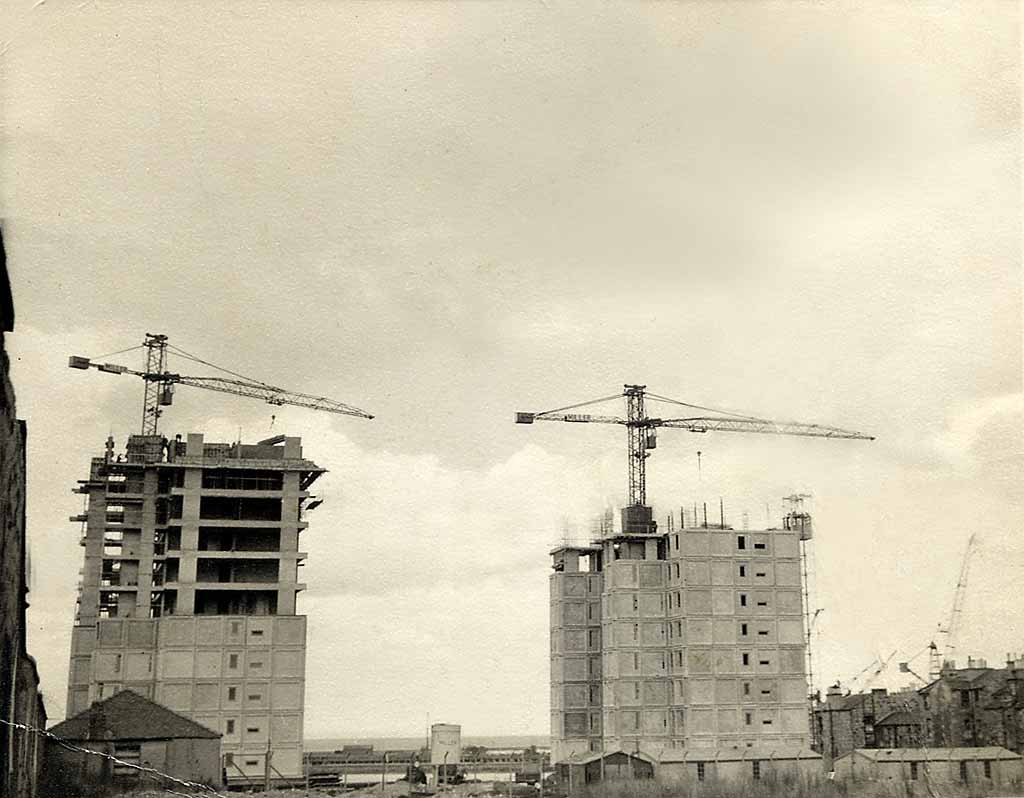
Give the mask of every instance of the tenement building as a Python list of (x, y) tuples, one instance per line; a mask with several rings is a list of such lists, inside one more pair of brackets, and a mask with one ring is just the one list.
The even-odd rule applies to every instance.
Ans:
[(635, 506), (624, 509), (621, 530), (585, 546), (561, 545), (552, 551), (554, 572), (551, 577), (551, 656), (552, 756), (555, 763), (599, 751), (638, 751), (657, 757), (674, 748), (704, 750), (745, 748), (790, 750), (807, 748), (810, 744), (801, 576), (800, 545), (803, 527), (761, 530), (697, 527), (658, 533), (649, 507)]
[(44, 728), (47, 720), (35, 659), (28, 652), (26, 631), (30, 575), (26, 517), (26, 464), (27, 424), (17, 417), (15, 390), (10, 377), (10, 362), (6, 349), (6, 336), (14, 330), (14, 306), (7, 269), (2, 233), (0, 228), (0, 798), (34, 798), (42, 750), (42, 738), (31, 730)]
[(303, 457), (300, 439), (280, 436), (253, 445), (205, 443), (202, 434), (189, 434), (186, 440), (130, 435), (125, 454), (115, 456), (113, 440), (108, 440), (105, 455), (93, 459), (89, 476), (76, 490), (85, 496), (85, 511), (71, 520), (81, 523), (84, 558), (72, 638), (67, 713), (70, 717), (127, 688), (222, 734), (222, 763), (229, 781), (262, 778), (267, 770), (286, 778), (301, 775), (306, 618), (296, 614), (296, 596), (304, 587), (297, 574), (305, 554), (298, 549), (311, 485), (325, 470)]

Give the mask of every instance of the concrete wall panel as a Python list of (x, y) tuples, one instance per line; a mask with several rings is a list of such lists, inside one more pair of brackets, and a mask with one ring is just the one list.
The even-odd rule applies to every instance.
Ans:
[(219, 646), (224, 644), (224, 619), (217, 617), (198, 617), (196, 620), (196, 641), (198, 646)]
[(301, 650), (279, 650), (274, 652), (273, 657), (273, 670), (274, 676), (283, 677), (302, 677), (304, 674), (304, 652)]
[(686, 639), (689, 644), (694, 645), (703, 645), (712, 643), (712, 623), (710, 619), (691, 618), (686, 621)]
[(160, 624), (160, 646), (193, 646), (195, 642), (195, 617), (180, 617), (178, 618), (162, 618)]
[(207, 650), (199, 649), (196, 652), (195, 667), (195, 674), (197, 678), (215, 678), (220, 677), (222, 670), (222, 652), (217, 649)]
[(162, 650), (158, 659), (158, 671), (160, 679), (192, 678), (194, 673), (194, 652), (190, 650)]

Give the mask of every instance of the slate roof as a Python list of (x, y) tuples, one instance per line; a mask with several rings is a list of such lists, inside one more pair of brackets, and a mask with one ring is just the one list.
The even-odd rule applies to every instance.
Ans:
[(753, 760), (768, 761), (811, 759), (821, 759), (820, 754), (802, 746), (778, 744), (761, 744), (749, 747), (732, 747), (712, 749), (664, 749), (659, 759), (659, 763), (751, 761)]
[(887, 715), (875, 723), (875, 726), (897, 726), (920, 725), (920, 719), (908, 711), (902, 710), (897, 710)]
[(1022, 760), (1021, 756), (997, 745), (987, 747), (930, 748), (874, 749), (856, 749), (843, 755), (839, 759), (856, 755), (877, 762), (927, 761)]
[[(624, 751), (620, 748), (606, 750), (602, 753), (604, 757), (609, 757), (615, 754), (623, 754), (628, 757), (638, 759), (653, 764), (657, 761), (654, 758), (642, 751)], [(575, 765), (588, 764), (592, 762), (598, 761), (603, 757), (601, 752), (588, 753), (586, 756), (571, 756), (563, 760), (558, 764), (570, 764)]]
[(80, 741), (90, 739), (145, 740), (187, 738), (196, 739), (219, 739), (221, 735), (130, 690), (124, 690), (109, 698), (93, 704), (90, 708), (51, 728), (50, 732), (64, 739)]

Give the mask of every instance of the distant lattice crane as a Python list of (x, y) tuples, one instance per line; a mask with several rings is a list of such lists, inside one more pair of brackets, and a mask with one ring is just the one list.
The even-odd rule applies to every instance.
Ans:
[(949, 618), (945, 628), (940, 624), (937, 629), (937, 634), (945, 636), (944, 646), (940, 647), (934, 640), (929, 644), (930, 654), (929, 676), (932, 681), (940, 677), (943, 663), (950, 658), (955, 651), (958, 640), (958, 634), (966, 593), (971, 559), (976, 547), (976, 534), (971, 533), (964, 552)]
[[(619, 395), (600, 398), (538, 413), (516, 412), (516, 423), (531, 424), (537, 421), (557, 421), (573, 423), (599, 423), (624, 425), (627, 429), (629, 494), (629, 506), (646, 506), (646, 461), (650, 450), (656, 448), (656, 430), (660, 427), (684, 429), (693, 433), (720, 432), (738, 432), (847, 439), (874, 440), (872, 436), (828, 426), (795, 422), (778, 422), (686, 403), (649, 393), (644, 385), (625, 385), (622, 394), (626, 401), (626, 416), (579, 414), (568, 411), (617, 399)], [(718, 414), (713, 416), (699, 415), (664, 419), (648, 416), (646, 408), (647, 400), (675, 405), (694, 410)]]
[[(142, 345), (125, 351), (144, 347), (146, 351), (145, 371), (137, 371), (118, 364), (94, 363), (88, 358), (77, 356), (69, 357), (69, 367), (79, 369), (95, 368), (101, 371), (114, 374), (131, 374), (144, 379), (144, 402), (142, 420), (142, 435), (156, 435), (162, 407), (172, 405), (174, 385), (179, 384), (258, 399), (277, 406), (287, 405), (372, 419), (372, 415), (352, 406), (330, 399), (292, 391), (248, 378), (206, 362), (168, 343), (167, 335), (147, 333)], [(181, 357), (223, 371), (233, 378), (217, 377), (185, 376), (167, 371), (166, 365), (168, 348)]]

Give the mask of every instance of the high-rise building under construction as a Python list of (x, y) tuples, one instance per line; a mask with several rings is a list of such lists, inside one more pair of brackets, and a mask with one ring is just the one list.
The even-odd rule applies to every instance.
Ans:
[(746, 530), (690, 525), (661, 534), (652, 519), (650, 507), (634, 505), (623, 510), (621, 532), (608, 531), (590, 545), (560, 545), (552, 551), (554, 572), (551, 576), (551, 696), (553, 761), (560, 762), (602, 751), (639, 751), (655, 756), (669, 748), (703, 749), (778, 746), (806, 748), (810, 744), (800, 546), (810, 535), (809, 516), (793, 514), (782, 529)]
[(205, 443), (201, 434), (189, 434), (186, 439), (167, 440), (158, 435), (130, 435), (125, 455), (115, 455), (112, 439), (103, 457), (93, 458), (89, 475), (76, 489), (87, 497), (84, 513), (71, 519), (83, 525), (84, 558), (71, 649), (67, 711), (69, 717), (124, 689), (134, 690), (222, 734), (222, 754), (228, 779), (261, 778), (268, 772), (287, 778), (301, 775), (306, 627), (306, 617), (296, 614), (296, 594), (304, 588), (297, 573), (305, 554), (299, 550), (300, 532), (308, 526), (302, 514), (313, 505), (308, 489), (325, 470), (303, 457), (300, 438), (280, 436), (253, 445)]

